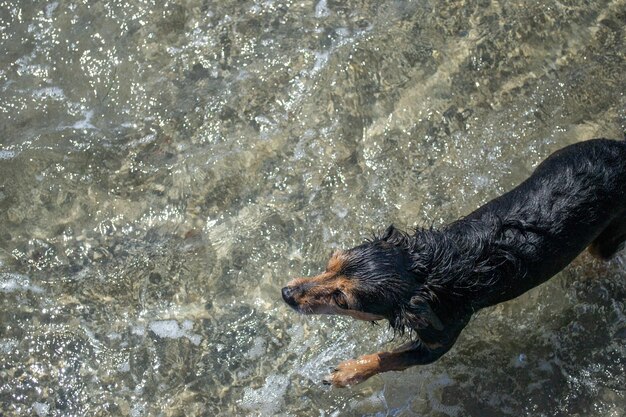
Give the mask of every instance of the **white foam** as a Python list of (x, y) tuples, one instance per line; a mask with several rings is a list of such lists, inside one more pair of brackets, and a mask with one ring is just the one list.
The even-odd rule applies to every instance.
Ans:
[(45, 7), (45, 13), (47, 18), (51, 18), (52, 16), (52, 15), (57, 8), (59, 4), (58, 2), (52, 2)]
[(254, 340), (254, 344), (252, 348), (246, 353), (246, 357), (250, 359), (257, 359), (263, 355), (264, 355), (266, 351), (266, 347), (267, 343), (266, 342), (261, 336), (257, 336)]
[(118, 365), (117, 370), (120, 372), (129, 372), (130, 370), (130, 363), (127, 361)]
[(18, 347), (19, 343), (16, 339), (2, 339), (4, 340), (0, 340), (0, 352), (5, 353), (3, 354), (8, 354), (12, 352)]
[(145, 407), (144, 405), (139, 403), (135, 403), (132, 408), (131, 411), (131, 416), (134, 417), (139, 417), (144, 415), (145, 413)]
[(272, 374), (267, 377), (264, 386), (258, 389), (253, 389), (248, 387), (244, 389), (243, 398), (240, 403), (241, 407), (252, 412), (256, 413), (261, 416), (272, 416), (277, 415), (284, 404), (284, 397), (288, 387), (289, 381), (287, 377), (283, 375)]
[(14, 158), (16, 155), (17, 154), (13, 151), (5, 150), (0, 150), (0, 160), (5, 159), (7, 160), (10, 159)]
[(20, 274), (10, 273), (0, 273), (0, 291), (7, 293), (16, 292), (21, 292), (30, 291), (36, 293), (43, 293), (44, 289), (36, 285), (31, 285), (29, 277)]
[(144, 145), (155, 141), (157, 137), (156, 134), (149, 134), (139, 139), (131, 141), (126, 145), (127, 147), (132, 148), (136, 147), (140, 145)]
[(328, 9), (327, 2), (326, 0), (320, 0), (317, 4), (315, 8), (315, 17), (318, 18), (325, 17), (330, 15), (330, 10)]
[(312, 69), (311, 70), (311, 74), (316, 74), (324, 68), (328, 62), (330, 57), (330, 52), (314, 52), (315, 60), (315, 62)]
[(56, 100), (62, 100), (66, 98), (64, 92), (61, 88), (57, 87), (48, 87), (39, 89), (33, 91), (33, 96), (40, 98), (48, 98)]
[(143, 337), (145, 334), (145, 327), (138, 325), (136, 326), (132, 326), (131, 329), (131, 333), (135, 335)]
[(34, 402), (32, 406), (33, 411), (40, 417), (44, 417), (48, 415), (50, 406), (49, 405), (44, 403)]
[(91, 122), (94, 113), (93, 110), (86, 110), (82, 113), (85, 119), (78, 121), (72, 125), (72, 128), (77, 129), (97, 129)]
[(190, 340), (195, 345), (199, 345), (201, 341), (201, 336), (193, 333), (191, 331), (193, 324), (190, 320), (185, 320), (181, 327), (176, 320), (163, 320), (159, 321), (154, 321), (149, 324), (149, 329), (159, 337), (164, 338), (178, 339), (184, 337)]
[(162, 321), (157, 321), (150, 323), (149, 328), (156, 334), (160, 337), (173, 338), (179, 338), (184, 336), (184, 333), (181, 329), (178, 324), (175, 320), (164, 320)]

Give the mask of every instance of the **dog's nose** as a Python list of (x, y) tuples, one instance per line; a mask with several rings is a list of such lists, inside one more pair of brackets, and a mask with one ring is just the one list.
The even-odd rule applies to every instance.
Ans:
[(286, 287), (282, 288), (282, 296), (285, 302), (289, 305), (293, 307), (297, 305), (297, 303), (294, 298), (293, 293), (293, 289), (289, 287)]

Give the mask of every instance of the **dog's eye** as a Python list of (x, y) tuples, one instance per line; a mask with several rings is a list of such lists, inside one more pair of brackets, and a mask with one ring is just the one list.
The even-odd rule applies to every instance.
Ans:
[(336, 290), (333, 294), (333, 300), (337, 306), (343, 309), (349, 309), (345, 294), (339, 290)]

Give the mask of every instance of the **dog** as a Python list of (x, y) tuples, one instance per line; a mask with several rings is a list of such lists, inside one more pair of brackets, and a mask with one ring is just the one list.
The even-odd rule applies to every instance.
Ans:
[(390, 226), (381, 234), (352, 249), (336, 251), (332, 254), (324, 272), (314, 277), (293, 279), (282, 290), (282, 299), (301, 314), (337, 314), (368, 321), (387, 320), (396, 333), (412, 335), (406, 344), (391, 352), (379, 352), (343, 362), (323, 381), (338, 388), (357, 384), (381, 372), (400, 371), (412, 366), (434, 362), (451, 349), (460, 333), (477, 310), (515, 298), (549, 279), (564, 268), (587, 247), (592, 255), (606, 261), (621, 249), (626, 239), (626, 142), (606, 139), (593, 139), (565, 147), (552, 154), (536, 168), (531, 176), (515, 188), (480, 207), (469, 215), (441, 228), (419, 228), (410, 234)]

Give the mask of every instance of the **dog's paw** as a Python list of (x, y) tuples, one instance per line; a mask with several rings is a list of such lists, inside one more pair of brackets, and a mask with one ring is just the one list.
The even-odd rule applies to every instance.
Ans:
[(339, 387), (345, 387), (359, 384), (377, 373), (378, 373), (379, 359), (377, 355), (366, 355), (359, 358), (346, 361), (339, 364), (328, 377), (323, 380), (323, 384)]

